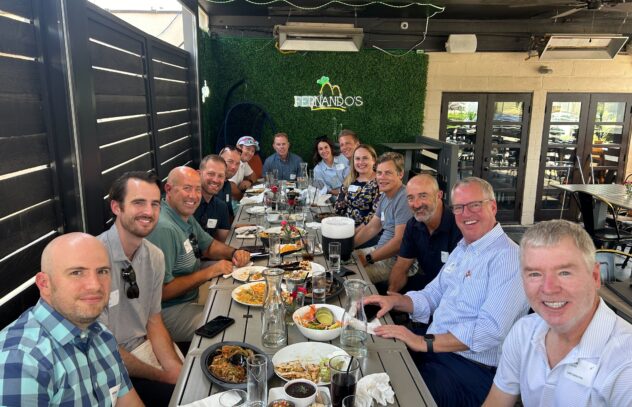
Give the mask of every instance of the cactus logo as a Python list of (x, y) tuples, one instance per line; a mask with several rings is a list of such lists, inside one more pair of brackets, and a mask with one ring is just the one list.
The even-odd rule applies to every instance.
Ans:
[(339, 85), (332, 85), (328, 76), (323, 76), (315, 82), (321, 87), (318, 95), (300, 96), (294, 96), (294, 107), (309, 107), (311, 111), (330, 110), (346, 111), (352, 107), (358, 107), (363, 106), (363, 100), (361, 96), (344, 96)]

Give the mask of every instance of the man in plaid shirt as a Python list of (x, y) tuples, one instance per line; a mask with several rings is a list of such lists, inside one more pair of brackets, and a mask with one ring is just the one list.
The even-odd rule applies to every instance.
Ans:
[(109, 257), (103, 245), (94, 237), (81, 233), (70, 233), (59, 237), (50, 242), (42, 253), (41, 270), (36, 276), (36, 284), (40, 291), (40, 299), (35, 306), (26, 311), (15, 321), (0, 332), (0, 405), (13, 406), (139, 406), (143, 405), (132, 385), (117, 349), (117, 344), (113, 335), (96, 320), (108, 302), (111, 278)]

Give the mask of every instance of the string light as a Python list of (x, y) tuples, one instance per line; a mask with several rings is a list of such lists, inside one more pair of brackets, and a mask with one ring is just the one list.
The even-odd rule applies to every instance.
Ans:
[[(371, 5), (382, 5), (388, 7), (399, 9), (407, 8), (413, 6), (426, 6), (434, 8), (441, 12), (445, 11), (445, 7), (441, 7), (430, 3), (423, 3), (413, 2), (406, 4), (394, 4), (381, 1), (372, 1), (363, 3), (353, 4), (338, 0), (331, 0), (321, 5), (310, 7), (300, 6), (288, 0), (279, 0), (261, 1), (243, 0), (247, 3), (260, 6), (266, 6), (275, 3), (282, 2), (301, 10), (316, 10), (328, 7), (333, 4), (338, 4), (353, 8), (370, 6)], [(226, 4), (235, 2), (237, 0), (207, 0), (207, 2), (217, 4)]]

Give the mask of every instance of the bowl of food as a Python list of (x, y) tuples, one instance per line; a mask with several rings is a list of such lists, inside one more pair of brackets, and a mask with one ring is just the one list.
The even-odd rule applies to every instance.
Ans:
[[(247, 372), (246, 361), (248, 357), (257, 354), (261, 354), (265, 355), (265, 353), (255, 346), (241, 342), (222, 342), (212, 345), (204, 351), (200, 360), (202, 370), (209, 381), (227, 389), (246, 389), (247, 385)], [(269, 359), (267, 376), (269, 380), (274, 373), (272, 363)]]
[(292, 402), (297, 407), (308, 407), (314, 402), (317, 392), (317, 388), (316, 384), (309, 380), (303, 379), (295, 379), (286, 383), (283, 389), (284, 391), (284, 398)]
[(285, 224), (285, 225), (273, 227), (264, 230), (259, 233), (259, 237), (266, 248), (270, 247), (269, 246), (269, 234), (278, 234), (281, 239), (281, 243), (296, 243), (300, 241), (301, 237), (306, 235), (306, 231), (304, 229), (297, 227), (293, 225)]
[(343, 308), (334, 305), (326, 304), (314, 304), (302, 307), (295, 311), (293, 315), (293, 319), (299, 330), (306, 338), (317, 341), (330, 341), (336, 338), (340, 335), (342, 328), (342, 320), (344, 312)]

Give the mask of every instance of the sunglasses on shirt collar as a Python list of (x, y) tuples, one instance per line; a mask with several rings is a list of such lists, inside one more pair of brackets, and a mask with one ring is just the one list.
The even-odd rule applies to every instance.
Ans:
[(195, 257), (199, 259), (200, 257), (201, 259), (202, 255), (196, 235), (193, 233), (191, 233), (188, 239), (193, 249)]
[(130, 284), (126, 291), (126, 294), (129, 299), (134, 299), (139, 297), (139, 288), (136, 281), (136, 277), (135, 272), (131, 264), (127, 267), (122, 269), (121, 272), (122, 277), (125, 283)]

